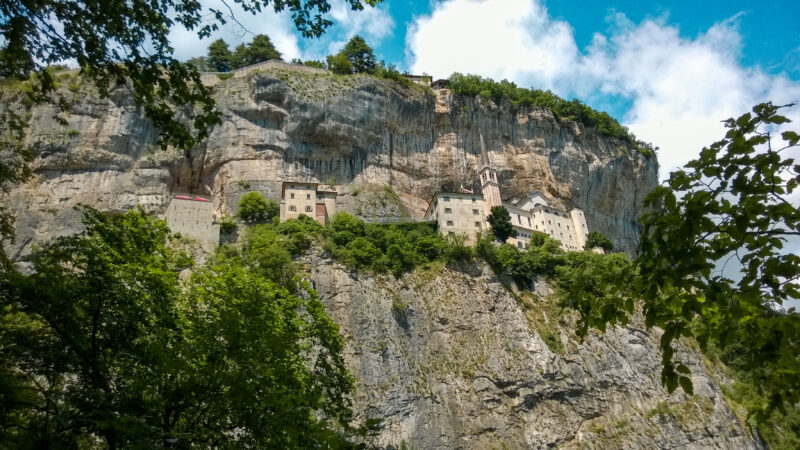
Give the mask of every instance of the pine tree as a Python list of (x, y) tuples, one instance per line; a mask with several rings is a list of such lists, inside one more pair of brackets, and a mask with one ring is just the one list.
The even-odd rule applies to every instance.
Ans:
[(501, 242), (505, 242), (510, 237), (516, 237), (517, 233), (511, 224), (511, 217), (505, 207), (501, 206), (496, 206), (491, 209), (491, 212), (487, 219), (491, 226), (495, 237)]
[(208, 54), (207, 61), (208, 67), (219, 72), (228, 72), (231, 68), (231, 58), (232, 56), (227, 44), (223, 39), (219, 39), (213, 42), (208, 48)]

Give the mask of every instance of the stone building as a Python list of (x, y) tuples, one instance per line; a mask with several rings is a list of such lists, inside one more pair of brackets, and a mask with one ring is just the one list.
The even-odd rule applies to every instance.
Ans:
[(171, 200), (165, 212), (165, 220), (172, 233), (179, 233), (184, 236), (197, 240), (206, 248), (213, 249), (219, 245), (220, 227), (214, 220), (213, 211), (213, 199), (206, 197), (187, 195), (174, 195)]
[(432, 200), (424, 219), (436, 221), (441, 232), (448, 235), (457, 234), (464, 235), (468, 242), (474, 242), (478, 232), (491, 229), (486, 219), (494, 206), (503, 206), (509, 212), (512, 224), (518, 235), (514, 238), (509, 238), (507, 242), (521, 249), (528, 248), (533, 232), (538, 231), (558, 240), (565, 251), (578, 251), (584, 249), (588, 230), (583, 211), (577, 208), (566, 211), (550, 206), (545, 196), (538, 192), (534, 192), (525, 198), (502, 202), (499, 183), (496, 172), (490, 163), (482, 136), (481, 137), (481, 163), (479, 174), (482, 194), (463, 193), (437, 193)]
[(469, 193), (436, 193), (425, 214), (425, 220), (437, 222), (440, 232), (447, 235), (464, 235), (468, 243), (474, 243), (478, 232), (486, 231), (488, 227), (485, 211), (485, 202), (482, 195)]
[(280, 221), (298, 218), (302, 214), (313, 218), (324, 226), (327, 222), (336, 212), (336, 205), (337, 193), (334, 187), (313, 183), (293, 182), (284, 182), (282, 186), (282, 191), (280, 207)]

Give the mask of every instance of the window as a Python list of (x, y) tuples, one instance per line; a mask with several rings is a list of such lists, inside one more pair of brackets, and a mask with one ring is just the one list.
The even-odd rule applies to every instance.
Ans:
[(523, 243), (521, 241), (517, 241), (517, 244), (518, 248), (523, 248)]
[(476, 228), (480, 228), (481, 227), (481, 223), (480, 222), (476, 222), (474, 223)]
[(446, 225), (452, 227), (453, 225), (453, 221), (448, 221), (447, 220)]
[(295, 194), (293, 193), (290, 194), (290, 199), (294, 199), (295, 198)]
[(305, 210), (306, 212), (310, 212), (312, 211), (312, 207), (310, 206), (305, 206)]
[(474, 197), (472, 197), (472, 202), (475, 202), (476, 200), (476, 198)]
[(479, 215), (479, 210), (475, 209), (471, 210), (473, 211), (473, 215)]
[(296, 206), (294, 205), (289, 205), (289, 211), (296, 211)]
[(443, 196), (443, 200), (446, 202), (449, 202), (450, 201), (450, 197), (449, 196), (445, 196), (444, 198)]
[(450, 231), (448, 233), (449, 236), (454, 236), (455, 234), (454, 232)]
[(518, 223), (521, 224), (521, 218), (519, 214), (517, 214)]
[(311, 195), (310, 194), (306, 194), (306, 198), (309, 199), (311, 199)]
[(531, 219), (529, 218), (527, 218), (529, 228), (531, 225)]
[(452, 213), (452, 209), (450, 208), (445, 208), (445, 213), (448, 214)]

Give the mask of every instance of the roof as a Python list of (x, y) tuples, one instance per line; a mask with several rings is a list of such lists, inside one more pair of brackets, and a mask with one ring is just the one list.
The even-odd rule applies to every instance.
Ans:
[(192, 194), (174, 194), (172, 199), (179, 200), (185, 200), (192, 201), (205, 202), (209, 203), (213, 201), (212, 198), (190, 195)]

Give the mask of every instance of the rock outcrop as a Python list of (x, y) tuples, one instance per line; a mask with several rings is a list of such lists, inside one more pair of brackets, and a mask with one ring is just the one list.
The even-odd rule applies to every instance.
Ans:
[[(164, 212), (170, 193), (181, 192), (214, 195), (217, 213), (234, 211), (242, 194), (254, 189), (278, 199), (282, 180), (339, 184), (343, 206), (357, 208), (359, 203), (348, 199), (349, 194), (366, 186), (392, 186), (402, 210), (393, 215), (420, 219), (434, 191), (455, 190), (463, 186), (479, 190), (476, 171), (479, 160), (479, 133), (484, 134), (491, 161), (499, 171), (503, 195), (508, 198), (540, 190), (565, 207), (583, 207), (589, 227), (611, 236), (617, 248), (630, 252), (635, 250), (642, 199), (657, 183), (657, 162), (634, 151), (625, 144), (571, 122), (558, 121), (548, 110), (497, 105), (487, 101), (455, 97), (446, 90), (434, 91), (419, 86), (403, 87), (391, 81), (364, 76), (339, 77), (323, 71), (268, 64), (218, 83), (213, 87), (222, 113), (222, 124), (216, 127), (204, 145), (186, 153), (175, 150), (161, 151), (155, 147), (157, 132), (122, 88), (106, 99), (99, 99), (88, 85), (78, 86), (77, 74), (61, 74), (72, 108), (65, 127), (53, 120), (54, 109), (43, 105), (30, 108), (29, 142), (36, 150), (35, 177), (4, 200), (17, 215), (17, 240), (6, 249), (15, 260), (24, 259), (32, 242), (76, 230), (77, 217), (70, 208), (80, 202), (108, 210), (123, 210), (140, 203), (149, 211)], [(0, 108), (23, 109), (21, 94), (8, 88), (0, 90)]]
[(611, 329), (602, 335), (591, 333), (582, 343), (574, 336), (574, 321), (548, 298), (548, 287), (540, 284), (533, 294), (512, 296), (485, 266), (476, 265), (463, 272), (437, 266), (420, 269), (401, 278), (351, 273), (319, 253), (304, 259), (311, 279), (346, 340), (346, 360), (357, 381), (354, 403), (357, 419), (382, 418), (381, 433), (366, 443), (383, 448), (443, 448), (760, 448), (743, 423), (741, 407), (728, 404), (718, 385), (722, 375), (696, 352), (684, 347), (678, 356), (690, 367), (696, 395), (687, 396), (678, 390), (670, 396), (660, 384), (660, 357), (657, 333), (646, 331), (641, 322)]

